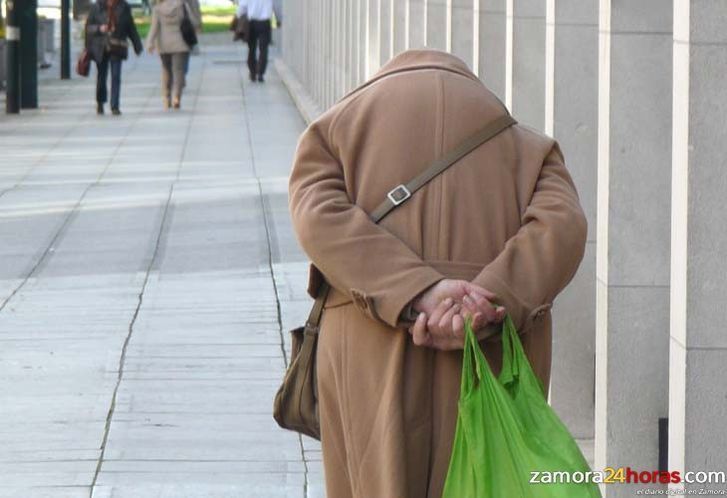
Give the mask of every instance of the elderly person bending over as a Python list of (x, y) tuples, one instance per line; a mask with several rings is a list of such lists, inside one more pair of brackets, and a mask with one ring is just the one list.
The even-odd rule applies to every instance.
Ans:
[(300, 243), (331, 288), (322, 318), (317, 357), (320, 423), (327, 496), (338, 498), (440, 498), (447, 471), (456, 424), (462, 356), (464, 318), (473, 317), (486, 356), (496, 373), (500, 370), (501, 346), (495, 334), (506, 311), (511, 316), (536, 375), (548, 387), (551, 361), (551, 303), (573, 276), (583, 256), (587, 226), (575, 189), (556, 141), (525, 126), (512, 125), (453, 164), (376, 225), (368, 216), (396, 186), (410, 181), (435, 160), (508, 111), (460, 59), (446, 53), (426, 50), (405, 52), (389, 62), (368, 82), (341, 100), (307, 129), (300, 140), (290, 181), (290, 209)]

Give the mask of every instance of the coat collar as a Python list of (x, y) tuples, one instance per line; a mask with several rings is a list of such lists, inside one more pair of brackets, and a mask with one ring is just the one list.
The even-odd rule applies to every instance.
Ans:
[(399, 54), (386, 63), (372, 78), (377, 78), (385, 76), (390, 73), (428, 68), (437, 68), (456, 72), (468, 77), (476, 80), (477, 78), (470, 70), (464, 61), (449, 53), (441, 51), (429, 49), (422, 49), (418, 50), (408, 50)]
[(430, 49), (421, 49), (417, 50), (408, 50), (397, 55), (388, 62), (371, 78), (344, 96), (341, 100), (342, 101), (355, 94), (374, 83), (388, 76), (404, 72), (425, 69), (436, 69), (453, 72), (479, 82), (479, 78), (471, 72), (466, 63), (457, 57), (449, 53)]

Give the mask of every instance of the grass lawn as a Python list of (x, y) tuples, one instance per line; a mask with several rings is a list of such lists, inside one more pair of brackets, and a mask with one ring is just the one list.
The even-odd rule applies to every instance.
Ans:
[[(228, 30), (236, 11), (236, 6), (222, 7), (210, 7), (202, 6), (202, 33), (209, 33), (224, 32)], [(147, 37), (150, 27), (151, 18), (140, 13), (135, 13), (134, 18), (139, 34), (143, 38)]]

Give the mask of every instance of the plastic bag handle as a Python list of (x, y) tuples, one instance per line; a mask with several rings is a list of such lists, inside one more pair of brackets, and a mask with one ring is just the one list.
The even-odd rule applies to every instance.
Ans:
[(461, 381), (461, 388), (462, 392), (470, 392), (476, 384), (483, 380), (488, 371), (491, 376), (493, 375), (480, 348), (473, 330), (472, 329), (472, 320), (469, 318), (465, 320), (465, 341), (463, 355), (463, 373)]
[[(518, 380), (523, 369), (522, 360), (525, 355), (515, 327), (510, 316), (507, 314), (502, 324), (501, 336), (502, 352), (502, 365), (498, 379), (501, 384), (507, 387)], [(467, 319), (465, 323), (465, 339), (463, 363), (463, 372), (461, 388), (469, 393), (476, 383), (482, 380), (488, 372), (494, 376), (486, 359), (480, 348), (475, 334), (471, 327), (471, 320)]]
[[(501, 338), (502, 350), (502, 366), (496, 381), (509, 390), (522, 378), (532, 377), (536, 381), (542, 393), (546, 392), (541, 380), (533, 372), (511, 317), (507, 314), (502, 324)], [(481, 349), (471, 326), (471, 320), (467, 319), (465, 323), (465, 341), (463, 355), (463, 368), (461, 382), (461, 393), (470, 393), (482, 381), (488, 377), (494, 380), (495, 377)]]
[(520, 341), (516, 341), (513, 335), (517, 334), (514, 325), (510, 316), (507, 314), (503, 322), (501, 335), (502, 353), (502, 366), (499, 377), (500, 382), (504, 385), (510, 384), (519, 378), (520, 371), (520, 367), (517, 355), (518, 351), (516, 350)]

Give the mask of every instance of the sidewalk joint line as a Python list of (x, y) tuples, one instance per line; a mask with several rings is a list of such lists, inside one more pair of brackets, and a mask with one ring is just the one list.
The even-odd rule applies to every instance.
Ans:
[(103, 464), (112, 422), (114, 417), (118, 393), (123, 376), (126, 357), (128, 348), (132, 335), (134, 326), (139, 315), (143, 302), (143, 298), (156, 257), (160, 247), (163, 236), (170, 204), (174, 188), (174, 182), (170, 186), (153, 253), (147, 268), (143, 284), (137, 299), (137, 305), (129, 325), (127, 334), (122, 347), (121, 352), (117, 377), (105, 423), (100, 455), (99, 456), (90, 488), (89, 497), (93, 498), (97, 483)]
[[(119, 362), (118, 373), (104, 427), (104, 431), (99, 455), (89, 491), (89, 498), (94, 498), (94, 493), (102, 469), (116, 407), (118, 395), (125, 369), (125, 363), (129, 346), (133, 333), (134, 327), (142, 308), (144, 294), (161, 246), (168, 220), (168, 215), (175, 186), (178, 181), (188, 145), (195, 114), (192, 111), (187, 127), (175, 178), (171, 183), (161, 219), (153, 253), (148, 265), (143, 283), (137, 299), (137, 305), (129, 325), (127, 334), (122, 347)], [(207, 63), (205, 58), (201, 70), (200, 82), (197, 88), (192, 109), (196, 109)], [(147, 104), (130, 128), (133, 128), (141, 115), (147, 110)], [(151, 91), (146, 104), (151, 100)]]
[[(264, 226), (266, 235), (268, 254), (268, 261), (269, 269), (275, 295), (278, 325), (280, 340), (280, 346), (285, 366), (288, 367), (288, 360), (285, 345), (281, 309), (278, 289), (275, 277), (275, 272), (273, 263), (272, 244), (268, 216), (262, 184), (256, 168), (254, 143), (251, 130), (246, 97), (246, 86), (244, 75), (243, 65), (239, 65), (238, 72), (240, 78), (242, 97), (243, 113), (245, 117), (245, 125), (251, 159), (253, 174), (257, 181)], [(297, 435), (299, 444), (301, 461), (304, 468), (303, 497), (308, 498), (309, 478), (309, 468), (301, 433)]]

